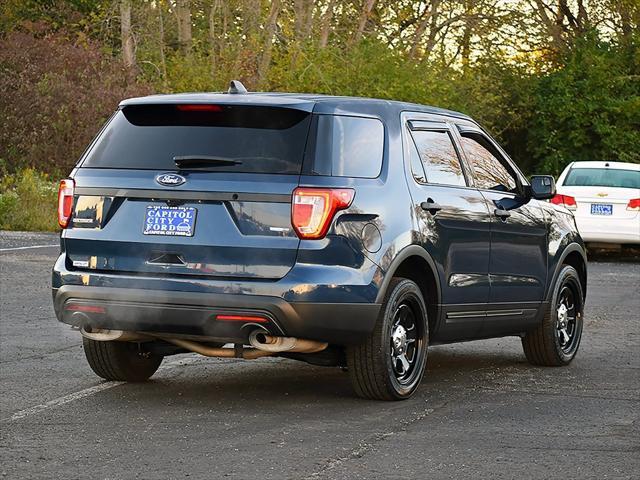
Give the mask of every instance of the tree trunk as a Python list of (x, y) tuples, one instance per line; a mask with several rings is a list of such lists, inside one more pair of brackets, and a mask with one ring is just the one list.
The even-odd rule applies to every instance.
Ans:
[(463, 72), (467, 70), (470, 64), (471, 44), (471, 39), (476, 23), (474, 8), (472, 0), (465, 0), (464, 5), (464, 21), (463, 34), (460, 47), (461, 51)]
[(168, 83), (165, 50), (164, 23), (163, 14), (162, 10), (164, 6), (164, 0), (159, 0), (156, 5), (157, 10), (158, 8), (159, 26), (159, 46), (161, 69), (162, 74), (163, 78), (163, 88), (165, 92), (168, 91)]
[(440, 14), (439, 10), (440, 0), (432, 2), (433, 11), (431, 12), (431, 16), (429, 28), (429, 32), (425, 46), (424, 51), (423, 60), (428, 60), (432, 52), (436, 45), (436, 37), (440, 29), (438, 25), (439, 18)]
[(242, 12), (243, 22), (243, 29), (247, 38), (254, 38), (258, 36), (259, 25), (261, 14), (261, 2), (256, 0), (243, 0), (243, 8)]
[(547, 33), (552, 39), (553, 50), (560, 51), (564, 47), (564, 42), (562, 34), (562, 17), (561, 10), (559, 7), (554, 19), (551, 18), (548, 13), (550, 7), (545, 4), (543, 0), (534, 0), (534, 2), (538, 16), (546, 28), (547, 29)]
[(135, 76), (136, 70), (136, 61), (134, 40), (131, 25), (131, 4), (130, 0), (121, 0), (120, 5), (121, 44), (123, 61), (128, 74), (131, 77)]
[(319, 43), (319, 48), (324, 48), (327, 46), (332, 23), (336, 0), (330, 0), (324, 13), (321, 20), (321, 29)]
[(433, 0), (428, 8), (429, 8), (421, 22), (416, 30), (410, 51), (409, 52), (409, 59), (414, 60), (423, 37), (428, 27), (431, 26), (430, 33), (431, 35), (437, 14), (440, 0)]
[[(620, 32), (623, 43), (627, 46), (631, 46), (633, 42), (633, 38), (634, 26), (631, 1), (621, 1), (617, 3), (616, 8), (620, 18)], [(636, 24), (640, 23), (640, 5), (636, 10), (638, 16)]]
[(315, 4), (315, 0), (306, 0), (305, 15), (304, 34), (305, 38), (310, 38), (313, 28), (313, 24), (314, 16), (313, 16)]
[(274, 37), (277, 25), (277, 21), (281, 6), (280, 0), (272, 0), (269, 16), (265, 28), (265, 34), (263, 51), (258, 68), (257, 77), (257, 81), (258, 85), (262, 85), (267, 75), (271, 60), (271, 55)]
[(293, 4), (294, 12), (294, 27), (295, 37), (297, 41), (301, 40), (303, 36), (305, 20), (304, 13), (305, 15), (305, 0), (294, 0)]
[(208, 23), (209, 21), (209, 31), (210, 53), (211, 72), (212, 78), (215, 78), (217, 67), (217, 50), (218, 42), (216, 36), (216, 17), (218, 12), (220, 8), (220, 0), (213, 0), (209, 14)]
[(355, 33), (352, 39), (352, 44), (356, 44), (362, 39), (366, 25), (370, 17), (371, 12), (375, 6), (376, 0), (365, 0), (365, 2), (359, 18), (358, 25)]
[(176, 0), (176, 6), (175, 10), (178, 24), (178, 43), (183, 54), (187, 56), (191, 54), (192, 40), (191, 12), (190, 9), (190, 0)]

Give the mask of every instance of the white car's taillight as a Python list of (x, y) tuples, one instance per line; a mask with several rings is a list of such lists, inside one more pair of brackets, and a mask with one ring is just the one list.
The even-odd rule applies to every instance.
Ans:
[(640, 198), (635, 198), (637, 199), (630, 199), (628, 203), (626, 208), (627, 210), (636, 211), (640, 211)]
[(559, 205), (564, 205), (567, 209), (572, 210), (577, 210), (577, 205), (574, 197), (567, 195), (557, 194), (549, 200), (551, 203)]
[(61, 228), (67, 228), (69, 224), (73, 207), (73, 203), (75, 183), (73, 179), (64, 179), (60, 181), (58, 196), (58, 222)]
[(333, 189), (300, 187), (295, 189), (293, 193), (292, 210), (292, 226), (300, 239), (320, 239), (325, 236), (336, 212), (348, 208), (353, 200), (354, 194), (353, 189)]

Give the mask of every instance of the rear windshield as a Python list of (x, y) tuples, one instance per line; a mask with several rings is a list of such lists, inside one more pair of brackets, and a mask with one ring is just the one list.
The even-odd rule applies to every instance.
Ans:
[(134, 105), (125, 107), (114, 115), (86, 156), (83, 167), (103, 168), (167, 170), (176, 170), (174, 157), (193, 157), (218, 158), (232, 161), (208, 166), (203, 170), (234, 172), (287, 174), (300, 174), (311, 117), (310, 113), (294, 109), (270, 107), (215, 105)]
[(564, 182), (564, 186), (599, 186), (608, 187), (629, 188), (640, 189), (640, 171), (609, 168), (572, 168), (569, 172)]

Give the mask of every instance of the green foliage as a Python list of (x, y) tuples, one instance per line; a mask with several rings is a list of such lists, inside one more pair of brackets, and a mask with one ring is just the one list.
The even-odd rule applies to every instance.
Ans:
[(57, 191), (56, 184), (45, 174), (40, 173), (32, 169), (25, 169), (13, 174), (8, 174), (3, 176), (0, 182), (0, 230), (37, 231), (58, 231), (57, 216)]
[[(176, 3), (164, 0), (130, 1), (136, 65), (126, 71), (121, 60), (120, 2), (97, 0), (4, 0), (0, 5), (0, 152), (5, 171), (13, 173), (31, 166), (55, 176), (65, 175), (121, 99), (154, 92), (223, 91), (231, 78), (241, 79), (250, 90), (300, 92), (373, 97), (427, 104), (468, 113), (488, 129), (527, 173), (559, 173), (571, 160), (616, 160), (640, 162), (640, 56), (638, 26), (640, 10), (637, 0), (583, 4), (587, 10), (570, 15), (573, 3), (561, 10), (554, 0), (548, 2), (558, 14), (550, 31), (536, 9), (527, 9), (517, 0), (502, 2), (440, 2), (437, 10), (426, 15), (426, 1), (374, 2), (373, 11), (365, 12), (367, 2), (298, 1), (258, 2), (239, 0), (189, 2), (192, 34), (191, 49), (180, 48)], [(328, 36), (321, 41), (323, 29)]]
[(530, 120), (529, 148), (536, 162), (536, 171), (558, 174), (569, 162), (587, 160), (608, 160), (640, 163), (640, 67), (637, 47), (616, 45), (599, 41), (592, 35), (580, 40), (563, 58), (563, 67), (541, 78), (535, 91), (535, 110)]

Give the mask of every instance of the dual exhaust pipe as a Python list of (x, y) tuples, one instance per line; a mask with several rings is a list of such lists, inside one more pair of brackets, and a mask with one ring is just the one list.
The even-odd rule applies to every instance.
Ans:
[(326, 342), (322, 342), (311, 340), (292, 337), (284, 337), (272, 336), (258, 330), (254, 330), (249, 336), (249, 342), (251, 346), (259, 350), (272, 353), (294, 352), (301, 353), (315, 353), (326, 349), (328, 345)]
[(94, 329), (85, 325), (79, 330), (83, 336), (94, 341), (147, 341), (155, 339), (163, 340), (190, 351), (209, 357), (237, 358), (252, 359), (284, 353), (315, 353), (327, 349), (328, 343), (292, 337), (285, 337), (273, 336), (264, 331), (254, 330), (249, 336), (249, 343), (252, 348), (226, 348), (212, 347), (195, 341), (171, 337), (163, 334), (133, 332), (117, 330)]

